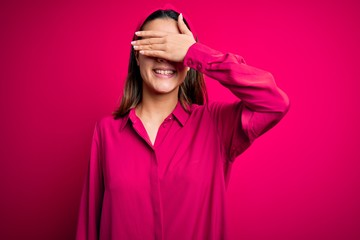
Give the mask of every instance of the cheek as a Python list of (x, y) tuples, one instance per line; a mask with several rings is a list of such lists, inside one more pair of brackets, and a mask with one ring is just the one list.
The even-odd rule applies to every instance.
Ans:
[(187, 71), (186, 70), (182, 70), (184, 71), (178, 72), (179, 82), (182, 83), (183, 83), (183, 82), (185, 79), (187, 75)]
[(178, 65), (176, 66), (178, 73), (178, 75), (182, 82), (184, 80), (186, 76), (188, 71), (187, 72), (187, 67), (182, 64), (183, 63), (178, 63)]
[(147, 58), (143, 56), (142, 55), (139, 59), (139, 66), (141, 75), (143, 79), (144, 79), (148, 78), (149, 72), (151, 69), (152, 64), (151, 59)]
[(140, 68), (142, 68), (144, 70), (150, 66), (152, 65), (154, 60), (152, 58), (144, 56), (145, 55), (139, 55), (138, 61), (139, 63)]

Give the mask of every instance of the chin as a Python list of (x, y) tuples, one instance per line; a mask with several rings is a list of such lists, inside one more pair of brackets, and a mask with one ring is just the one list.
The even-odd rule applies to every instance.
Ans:
[(151, 75), (148, 79), (148, 80), (143, 81), (144, 85), (143, 87), (147, 88), (147, 92), (158, 95), (164, 94), (163, 95), (174, 93), (175, 91), (177, 92), (181, 83), (181, 82), (178, 76), (175, 76), (167, 78), (159, 78), (155, 76)]
[(177, 90), (179, 86), (178, 79), (175, 78), (171, 79), (158, 79), (154, 78), (153, 81), (152, 86), (150, 86), (155, 93), (162, 94), (166, 94), (171, 93)]
[(175, 92), (173, 91), (177, 91), (178, 87), (164, 87), (160, 88), (156, 88), (154, 89), (155, 93), (160, 94), (169, 94)]

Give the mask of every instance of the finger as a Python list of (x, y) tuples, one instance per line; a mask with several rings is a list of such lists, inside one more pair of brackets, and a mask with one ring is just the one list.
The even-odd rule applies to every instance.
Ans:
[(135, 50), (159, 50), (163, 51), (166, 50), (166, 46), (163, 44), (152, 44), (150, 45), (135, 45), (133, 46)]
[(181, 33), (189, 35), (193, 36), (192, 35), (192, 33), (191, 32), (186, 25), (183, 19), (183, 16), (181, 12), (178, 17), (178, 26)]
[(140, 54), (151, 57), (155, 57), (160, 58), (167, 59), (167, 56), (165, 52), (164, 51), (156, 50), (143, 50), (139, 51), (140, 53)]
[(131, 43), (133, 46), (138, 45), (146, 45), (157, 44), (164, 43), (164, 39), (162, 38), (146, 38), (148, 39), (144, 39), (133, 41)]
[(159, 37), (163, 37), (168, 35), (169, 33), (161, 31), (138, 31), (134, 33), (139, 37), (151, 37), (149, 38), (156, 37), (154, 38)]

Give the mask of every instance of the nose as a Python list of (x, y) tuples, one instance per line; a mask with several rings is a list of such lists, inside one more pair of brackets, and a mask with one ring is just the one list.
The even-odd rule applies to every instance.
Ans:
[(156, 58), (157, 62), (168, 62), (168, 61), (162, 58)]

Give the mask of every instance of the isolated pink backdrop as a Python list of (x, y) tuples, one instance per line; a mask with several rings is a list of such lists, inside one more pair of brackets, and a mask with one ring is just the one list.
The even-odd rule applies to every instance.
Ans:
[[(360, 239), (360, 182), (359, 119), (360, 20), (358, 16), (359, 5), (354, 1), (337, 0), (320, 2), (308, 1), (177, 1), (171, 2), (190, 22), (200, 42), (224, 52), (229, 51), (243, 56), (248, 64), (270, 71), (278, 84), (289, 96), (292, 108), (279, 124), (259, 138), (234, 164), (228, 191), (228, 220), (231, 239), (308, 239)], [(151, 10), (164, 5), (165, 1), (125, 1), (93, 3), (71, 0), (54, 3), (47, 1), (9, 1), (0, 3), (0, 71), (1, 140), (0, 155), (0, 239), (74, 239), (80, 193), (88, 159), (93, 128), (96, 120), (112, 112), (118, 103), (126, 73), (131, 38), (138, 21)], [(207, 78), (211, 100), (231, 101), (235, 98), (214, 80)]]

